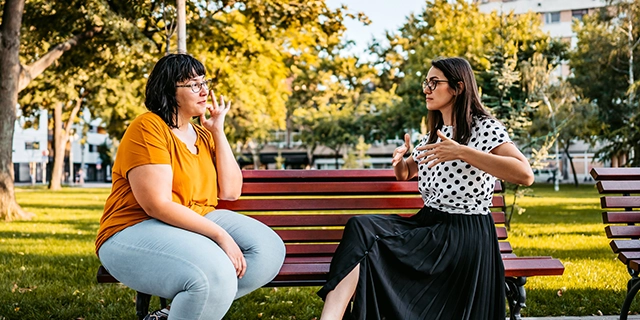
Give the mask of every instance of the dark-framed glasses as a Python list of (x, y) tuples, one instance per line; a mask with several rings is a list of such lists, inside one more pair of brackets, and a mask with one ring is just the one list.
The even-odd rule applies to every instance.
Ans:
[(439, 80), (435, 79), (427, 80), (429, 79), (424, 79), (422, 83), (422, 87), (423, 91), (428, 88), (430, 92), (431, 91), (434, 91), (437, 87), (438, 83), (443, 82), (448, 82), (448, 80)]
[(189, 84), (181, 85), (176, 85), (176, 87), (191, 88), (192, 93), (198, 93), (203, 89), (208, 91), (212, 83), (212, 79), (207, 79), (201, 82), (197, 82)]

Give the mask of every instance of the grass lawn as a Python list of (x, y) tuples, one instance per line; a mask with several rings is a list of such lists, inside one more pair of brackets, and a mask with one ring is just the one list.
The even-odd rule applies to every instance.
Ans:
[[(135, 292), (119, 284), (96, 284), (95, 275), (99, 262), (94, 253), (94, 240), (104, 202), (108, 194), (109, 189), (67, 188), (55, 193), (38, 187), (34, 188), (17, 188), (16, 193), (19, 203), (26, 209), (37, 214), (35, 220), (0, 223), (0, 320), (15, 319), (135, 319), (134, 304)], [(625, 268), (611, 251), (603, 229), (600, 213), (599, 196), (593, 186), (574, 187), (562, 184), (560, 192), (554, 192), (551, 185), (536, 185), (532, 195), (518, 200), (526, 212), (513, 218), (510, 239), (517, 255), (550, 255), (562, 260), (567, 270), (563, 276), (529, 278), (527, 284), (527, 308), (523, 309), (524, 316), (617, 314), (623, 301), (629, 276)], [(311, 319), (318, 317), (323, 303), (315, 294), (316, 288), (264, 288), (236, 301), (225, 319)], [(640, 311), (640, 305), (635, 304), (631, 310), (636, 312)], [(158, 300), (152, 300), (153, 309)]]

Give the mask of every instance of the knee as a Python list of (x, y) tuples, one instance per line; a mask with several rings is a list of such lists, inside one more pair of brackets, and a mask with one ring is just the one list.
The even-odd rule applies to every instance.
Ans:
[(362, 226), (368, 224), (371, 219), (371, 216), (363, 215), (359, 215), (353, 217), (348, 220), (345, 226), (345, 230), (356, 229), (362, 229)]
[(192, 279), (186, 286), (188, 291), (203, 295), (209, 303), (206, 304), (212, 304), (216, 305), (222, 303), (231, 302), (235, 296), (238, 288), (235, 270), (230, 261), (227, 263), (222, 263), (207, 269), (208, 270), (200, 270), (197, 276), (192, 277)]
[(280, 269), (284, 261), (286, 253), (286, 248), (282, 239), (274, 231), (267, 227), (269, 229), (254, 246), (254, 252), (262, 258), (258, 258), (261, 262), (261, 266), (265, 271), (269, 271), (275, 275)]

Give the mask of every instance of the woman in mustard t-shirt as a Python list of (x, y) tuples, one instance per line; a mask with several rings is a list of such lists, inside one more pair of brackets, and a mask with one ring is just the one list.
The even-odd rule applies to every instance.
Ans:
[[(266, 284), (276, 276), (284, 260), (285, 250), (282, 240), (268, 227), (253, 219), (231, 211), (214, 209), (219, 199), (234, 200), (241, 195), (242, 175), (224, 132), (224, 121), (230, 107), (223, 97), (217, 102), (205, 79), (205, 69), (201, 62), (186, 54), (171, 54), (160, 59), (148, 77), (145, 104), (149, 112), (138, 116), (127, 129), (120, 144), (112, 173), (113, 181), (111, 193), (106, 202), (96, 242), (96, 251), (104, 267), (118, 280), (132, 289), (149, 294), (172, 299), (170, 312), (164, 309), (146, 317), (150, 319), (166, 319), (168, 312), (171, 319), (221, 319), (230, 307), (232, 301)], [(198, 116), (202, 125), (195, 125), (189, 120)], [(211, 117), (204, 116), (208, 110)]]

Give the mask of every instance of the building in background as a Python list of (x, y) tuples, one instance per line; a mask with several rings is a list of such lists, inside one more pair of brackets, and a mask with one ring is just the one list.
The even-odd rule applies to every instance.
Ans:
[[(18, 107), (13, 140), (12, 161), (14, 165), (14, 181), (18, 183), (47, 183), (51, 175), (53, 156), (52, 146), (53, 136), (52, 130), (48, 129), (48, 116), (46, 112), (41, 112), (35, 119), (30, 119), (23, 116)], [(62, 182), (70, 184), (86, 182), (98, 182), (111, 181), (111, 169), (109, 164), (103, 164), (105, 156), (100, 154), (100, 149), (110, 148), (110, 140), (100, 119), (80, 119), (81, 122), (88, 123), (87, 131), (83, 130), (84, 124), (75, 124), (70, 139), (72, 148), (66, 150)], [(26, 121), (31, 121), (34, 125), (26, 126)]]
[[(606, 0), (497, 0), (473, 0), (478, 6), (481, 12), (489, 13), (493, 11), (502, 12), (512, 12), (519, 14), (530, 12), (538, 13), (542, 24), (542, 30), (549, 33), (553, 37), (561, 39), (569, 43), (571, 49), (575, 48), (578, 39), (572, 29), (574, 19), (581, 21), (583, 16), (591, 13), (606, 5)], [(554, 72), (554, 76), (558, 78), (565, 78), (570, 75), (570, 69), (568, 64), (565, 60)]]
[(19, 108), (17, 108), (17, 118), (13, 138), (12, 160), (14, 167), (14, 182), (43, 183), (47, 183), (47, 165), (49, 161), (48, 124), (48, 118), (46, 113), (42, 113), (36, 118), (30, 120), (35, 124), (28, 129), (24, 129), (27, 119), (23, 117)]

